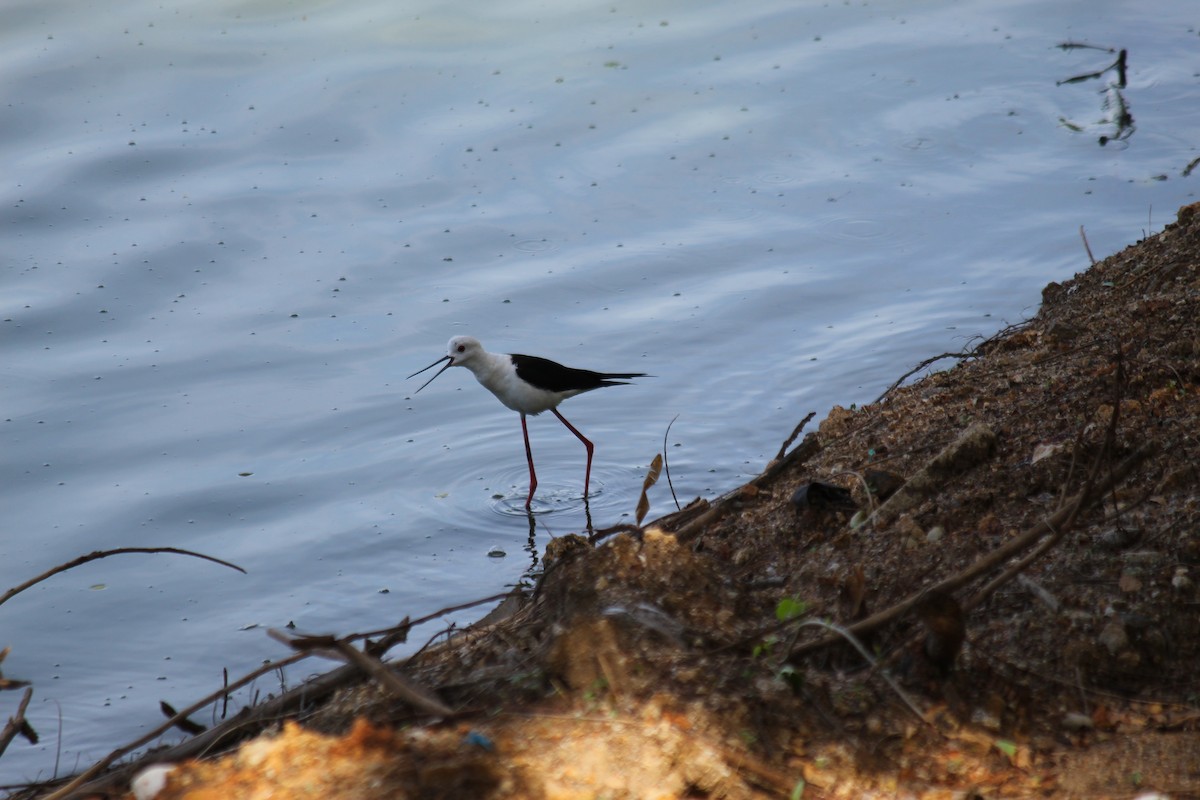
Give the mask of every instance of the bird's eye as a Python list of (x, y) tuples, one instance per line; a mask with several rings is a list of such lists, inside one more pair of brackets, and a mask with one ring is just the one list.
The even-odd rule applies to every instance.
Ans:
[(465, 352), (466, 348), (465, 345), (464, 345), (459, 344), (456, 348), (457, 352), (461, 353)]

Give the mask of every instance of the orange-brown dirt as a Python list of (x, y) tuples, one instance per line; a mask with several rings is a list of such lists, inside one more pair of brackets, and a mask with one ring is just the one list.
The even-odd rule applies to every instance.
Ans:
[[(366, 677), (230, 753), (185, 762), (172, 772), (160, 798), (379, 798), (1133, 797), (1151, 791), (1174, 797), (1200, 796), (1200, 206), (1181, 209), (1177, 223), (1065, 282), (1047, 285), (1039, 314), (960, 355), (953, 367), (892, 391), (871, 406), (832, 409), (819, 428), (752, 483), (647, 526), (598, 538), (560, 537), (549, 546), (542, 578), (513, 614), (473, 629), (398, 666), (405, 675), (455, 711), (436, 720)], [(875, 665), (823, 623), (851, 627)], [(83, 788), (84, 794), (121, 793), (129, 778), (114, 786)], [(1004, 546), (1012, 557), (987, 563)]]

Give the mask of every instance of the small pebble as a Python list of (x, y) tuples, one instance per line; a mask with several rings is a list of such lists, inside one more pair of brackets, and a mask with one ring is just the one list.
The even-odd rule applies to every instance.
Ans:
[(142, 770), (132, 781), (131, 789), (136, 800), (153, 800), (165, 787), (169, 774), (174, 771), (175, 766), (168, 764), (154, 764)]
[(1077, 712), (1069, 712), (1062, 718), (1062, 727), (1069, 731), (1078, 731), (1089, 730), (1095, 726), (1091, 716)]

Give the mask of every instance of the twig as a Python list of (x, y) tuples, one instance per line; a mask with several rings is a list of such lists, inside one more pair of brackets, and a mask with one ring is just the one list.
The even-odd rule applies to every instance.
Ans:
[(773, 461), (779, 461), (783, 459), (789, 446), (794, 442), (808, 422), (815, 416), (815, 412), (809, 412), (795, 427), (791, 433), (783, 443)]
[[(1087, 486), (1073, 497), (1050, 518), (1037, 523), (1014, 539), (981, 558), (964, 570), (910, 596), (891, 607), (846, 627), (849, 632), (860, 636), (894, 620), (906, 613), (929, 591), (951, 592), (993, 569), (1037, 542), (1048, 533), (1062, 535), (1071, 525), (1080, 511), (1093, 503), (1121, 481), (1142, 461), (1158, 450), (1155, 443), (1146, 443), (1114, 468), (1103, 481)], [(787, 658), (793, 658), (838, 643), (839, 637), (832, 636), (798, 645), (790, 650)]]
[[(349, 641), (355, 641), (360, 639), (393, 634), (401, 630), (405, 631), (412, 628), (454, 612), (463, 610), (487, 603), (507, 598), (511, 592), (503, 592), (479, 599), (450, 606), (411, 621), (407, 619), (398, 626), (351, 634), (345, 637)], [(381, 653), (373, 653), (377, 656), (384, 655)]]
[[(176, 715), (138, 739), (116, 749), (47, 797), (43, 800), (63, 800), (93, 777), (97, 775), (118, 759), (155, 739), (175, 727), (179, 721), (217, 700), (225, 692), (235, 690), (268, 673), (279, 667), (289, 665), (307, 657), (307, 653), (298, 653), (287, 658), (269, 663), (250, 673), (227, 687), (223, 687), (215, 692), (179, 711)], [(227, 726), (223, 725), (209, 730), (205, 736), (190, 741), (217, 735), (217, 731), (223, 731)]]
[(369, 653), (357, 649), (348, 639), (329, 636), (291, 636), (271, 628), (268, 632), (270, 637), (299, 652), (313, 653), (323, 651), (330, 655), (339, 657), (357, 667), (385, 689), (411, 705), (426, 713), (442, 717), (450, 716), (454, 712), (429, 692), (386, 667), (380, 660)]
[(425, 713), (441, 717), (451, 716), (454, 712), (430, 692), (386, 667), (381, 661), (365, 653), (343, 639), (336, 642), (337, 650), (342, 653), (356, 666), (374, 679), (388, 691)]
[[(821, 627), (831, 631), (840, 636), (852, 645), (873, 668), (877, 667), (877, 662), (856, 636), (843, 627), (835, 623), (816, 619), (808, 619), (800, 622), (798, 627)], [(912, 713), (922, 722), (932, 727), (915, 703), (885, 671), (880, 670), (878, 673), (900, 698)]]
[(1053, 612), (1058, 612), (1061, 607), (1061, 603), (1055, 595), (1032, 579), (1027, 575), (1022, 574), (1017, 576), (1017, 581), (1020, 586), (1039, 600), (1048, 608)]
[(180, 731), (193, 736), (203, 733), (208, 727), (185, 717), (181, 718), (178, 717), (178, 711), (170, 704), (164, 700), (160, 700), (160, 709), (165, 717), (172, 719), (178, 719), (176, 726)]
[(1058, 544), (1071, 525), (1068, 519), (1059, 530), (1054, 530), (1048, 521), (1044, 524), (1052, 529), (1052, 534), (1029, 553), (983, 587), (970, 598), (963, 603), (964, 613), (980, 606), (998, 589), (1020, 575), (1035, 561)]
[(1091, 264), (1094, 266), (1097, 262), (1093, 254), (1087, 239), (1084, 226), (1080, 224), (1079, 230), (1081, 238)]
[[(0, 755), (2, 755), (13, 738), (28, 727), (24, 715), (32, 696), (33, 691), (32, 687), (27, 687), (24, 692), (15, 715), (10, 717), (0, 734)], [(37, 740), (36, 734), (32, 740), (35, 744)]]
[(949, 352), (927, 358), (902, 375), (887, 388), (874, 400), (873, 404), (879, 403), (906, 380), (913, 375), (925, 369), (938, 361), (949, 358), (962, 359), (974, 357), (975, 351)]
[(674, 489), (669, 469), (669, 460), (667, 456), (668, 438), (670, 429), (678, 418), (678, 413), (669, 423), (664, 433), (663, 450), (664, 468), (673, 500), (675, 503), (677, 510), (682, 510)]
[(686, 525), (673, 533), (679, 543), (687, 543), (701, 533), (709, 526), (723, 516), (726, 510), (726, 504), (712, 504), (704, 512), (690, 520)]
[(232, 563), (210, 556), (192, 551), (171, 547), (142, 548), (130, 547), (99, 551), (82, 556), (53, 568), (15, 587), (11, 588), (0, 597), (0, 606), (21, 592), (57, 574), (89, 562), (114, 555), (136, 553), (150, 554), (165, 553), (195, 557), (225, 566), (245, 574), (246, 570)]
[[(347, 665), (327, 673), (261, 705), (211, 728), (203, 734), (164, 751), (155, 753), (155, 760), (171, 762), (201, 755), (220, 742), (237, 733), (238, 729), (251, 727), (256, 721), (276, 718), (291, 709), (328, 695), (362, 673), (357, 665)], [(178, 718), (189, 716), (209, 704), (275, 670), (298, 662), (308, 657), (310, 653), (296, 653), (288, 657), (266, 664), (232, 683), (225, 682), (220, 689), (182, 710), (174, 717), (138, 739), (115, 750), (43, 800), (64, 800), (118, 759), (149, 743), (175, 726)], [(446, 614), (506, 597), (507, 592), (486, 598), (445, 608), (411, 622), (412, 627)], [(344, 638), (349, 641), (393, 633), (400, 628), (407, 628), (411, 624), (406, 621), (402, 626), (353, 634)], [(110, 775), (96, 783), (108, 783), (115, 777)]]
[[(750, 484), (758, 487), (762, 487), (792, 465), (806, 461), (822, 450), (822, 445), (816, 434), (809, 434), (793, 449), (781, 458), (772, 460), (760, 475), (751, 480)], [(811, 411), (797, 427), (796, 433), (816, 414)], [(740, 496), (741, 492), (740, 488), (728, 493), (723, 499)]]
[(949, 352), (928, 358), (921, 362), (901, 376), (873, 401), (873, 405), (879, 403), (911, 376), (930, 366), (937, 361), (949, 358), (953, 358), (961, 360), (979, 357), (992, 344), (1029, 324), (1028, 320), (1016, 323), (1010, 324), (986, 338), (977, 335), (968, 340), (981, 339), (977, 345), (970, 349), (964, 349), (958, 352)]

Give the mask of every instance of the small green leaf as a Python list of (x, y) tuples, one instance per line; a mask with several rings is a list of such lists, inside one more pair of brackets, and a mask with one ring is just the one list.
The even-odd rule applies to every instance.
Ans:
[(779, 601), (775, 611), (776, 618), (782, 623), (800, 616), (806, 612), (807, 605), (804, 601), (789, 597)]
[(789, 800), (801, 800), (803, 796), (806, 785), (805, 779), (800, 778), (789, 796)]
[(767, 636), (763, 641), (755, 645), (752, 651), (752, 657), (756, 659), (770, 654), (778, 640), (773, 636)]
[(1007, 740), (998, 739), (993, 742), (996, 748), (1006, 755), (1010, 760), (1015, 758), (1017, 750), (1016, 744)]

